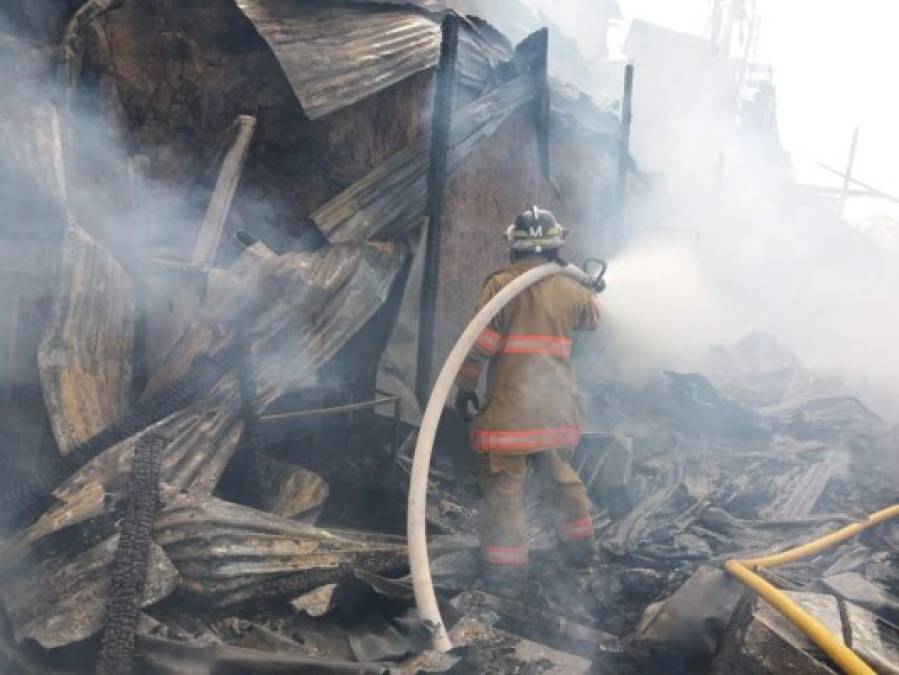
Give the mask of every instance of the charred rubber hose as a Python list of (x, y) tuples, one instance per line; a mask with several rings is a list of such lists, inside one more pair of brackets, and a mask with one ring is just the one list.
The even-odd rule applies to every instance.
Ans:
[(416, 603), (421, 618), (432, 625), (434, 649), (447, 652), (452, 646), (441, 616), (433, 586), (428, 557), (426, 523), (426, 504), (429, 469), (434, 440), (440, 418), (457, 373), (469, 351), (488, 324), (510, 301), (527, 288), (548, 277), (561, 274), (571, 277), (591, 289), (595, 281), (575, 265), (562, 265), (552, 262), (532, 269), (517, 277), (492, 298), (477, 314), (459, 338), (439, 373), (422, 418), (412, 463), (407, 513), (407, 534), (410, 566)]
[(18, 518), (37, 509), (53, 490), (77, 470), (110, 447), (134, 435), (184, 407), (209, 389), (233, 366), (238, 346), (233, 339), (230, 344), (216, 355), (200, 355), (183, 376), (144, 401), (139, 402), (108, 427), (72, 450), (68, 455), (56, 458), (49, 466), (43, 467), (40, 473), (29, 480), (24, 480), (0, 496), (0, 511), (12, 513), (14, 518)]
[(166, 444), (165, 437), (149, 431), (134, 448), (128, 498), (120, 530), (119, 540), (113, 564), (112, 578), (107, 601), (106, 616), (97, 669), (98, 675), (130, 675), (134, 670), (137, 629), (145, 591), (154, 519), (160, 506), (159, 487), (161, 457)]
[(804, 545), (773, 555), (747, 560), (731, 560), (724, 565), (727, 571), (757, 593), (804, 633), (849, 675), (874, 675), (875, 671), (838, 637), (786, 595), (752, 571), (759, 568), (769, 568), (790, 563), (814, 555), (843, 542), (871, 527), (899, 516), (899, 503), (870, 515), (866, 518)]

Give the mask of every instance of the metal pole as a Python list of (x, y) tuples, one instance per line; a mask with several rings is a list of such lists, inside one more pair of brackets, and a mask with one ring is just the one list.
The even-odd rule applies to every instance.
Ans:
[(441, 50), (436, 82), (431, 130), (430, 164), (428, 175), (428, 223), (420, 314), (418, 354), (416, 373), (416, 395), (422, 404), (427, 401), (430, 386), (435, 344), (436, 307), (438, 292), (441, 234), (445, 203), (448, 157), (453, 101), (455, 86), (459, 27), (457, 17), (449, 12), (443, 20)]
[(841, 219), (844, 215), (845, 209), (852, 177), (859, 133), (859, 128), (855, 127), (853, 133), (849, 155), (846, 170), (844, 174), (844, 180), (839, 208), (839, 215)]
[(617, 212), (617, 221), (613, 238), (612, 249), (618, 249), (623, 244), (624, 216), (627, 188), (627, 175), (629, 170), (630, 156), (630, 139), (632, 116), (632, 101), (634, 74), (634, 66), (631, 62), (625, 67), (624, 90), (621, 106), (621, 116), (619, 136), (616, 200), (615, 205)]

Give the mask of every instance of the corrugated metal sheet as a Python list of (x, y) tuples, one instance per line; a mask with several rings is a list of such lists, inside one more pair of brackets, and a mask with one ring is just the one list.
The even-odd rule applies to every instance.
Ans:
[(58, 449), (64, 455), (104, 429), (123, 413), (130, 393), (134, 334), (134, 308), (131, 278), (108, 251), (74, 223), (67, 228), (63, 248), (61, 277), (49, 322), (38, 352), (38, 361), (43, 392)]
[[(308, 117), (316, 119), (364, 99), (421, 71), (435, 66), (439, 58), (441, 17), (446, 10), (436, 5), (418, 6), (413, 4), (365, 1), (330, 3), (314, 0), (236, 0), (236, 4), (271, 48)], [(460, 84), (481, 93), (496, 82), (495, 69), (500, 63), (513, 59), (511, 45), (496, 31), (481, 22), (464, 20), (460, 36), (458, 75)]]
[[(105, 494), (120, 495), (126, 485), (135, 446), (145, 433), (159, 434), (167, 440), (160, 477), (170, 490), (190, 490), (195, 497), (175, 500), (159, 518), (162, 540), (174, 546), (190, 587), (221, 605), (260, 593), (277, 594), (279, 588), (302, 589), (304, 582), (291, 579), (295, 572), (309, 571), (309, 585), (343, 576), (346, 564), (378, 571), (406, 558), (402, 540), (360, 535), (336, 535), (298, 522), (202, 497), (214, 489), (239, 440), (243, 426), (238, 381), (228, 373), (200, 400), (100, 454), (53, 492), (59, 502), (14, 543), (14, 552), (112, 507)], [(327, 247), (314, 253), (289, 253), (275, 259), (269, 269), (277, 291), (251, 327), (260, 397), (264, 403), (308, 378), (360, 329), (383, 303), (407, 255), (401, 247), (383, 243)], [(114, 546), (108, 542), (63, 561), (55, 558), (21, 576), (11, 575), (0, 586), (0, 595), (8, 608), (15, 607), (15, 628), (52, 646), (86, 638), (101, 627)], [(156, 601), (170, 592), (175, 574), (169, 564), (166, 576), (157, 570), (169, 561), (158, 549), (151, 564), (150, 588), (165, 587), (149, 596)], [(185, 342), (209, 347), (208, 324), (198, 320)], [(241, 301), (224, 293), (206, 301), (221, 314)], [(246, 288), (253, 279), (235, 274), (234, 289)], [(203, 535), (191, 535), (191, 523), (202, 522)], [(4, 562), (10, 562), (8, 548), (3, 550)]]
[[(325, 235), (333, 242), (399, 238), (410, 232), (421, 223), (425, 215), (430, 137), (424, 136), (386, 161), (311, 215)], [(450, 176), (456, 172), (465, 158), (482, 142), (491, 137), (508, 116), (533, 97), (535, 91), (532, 76), (526, 75), (505, 84), (454, 113), (450, 144), (449, 168)]]
[(378, 572), (402, 566), (407, 556), (405, 541), (400, 537), (348, 532), (333, 532), (211, 497), (184, 493), (171, 496), (166, 508), (157, 516), (153, 539), (162, 546), (180, 574), (182, 587), (216, 605), (223, 606), (253, 598), (293, 595), (341, 579), (354, 569)]

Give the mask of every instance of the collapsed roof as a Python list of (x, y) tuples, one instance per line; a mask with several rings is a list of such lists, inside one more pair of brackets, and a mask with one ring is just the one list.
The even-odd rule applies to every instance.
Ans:
[[(440, 22), (447, 9), (432, 2), (410, 3), (363, 1), (336, 3), (298, 0), (236, 0), (236, 4), (271, 48), (308, 117), (316, 119), (357, 102), (389, 87), (416, 73), (437, 66), (441, 37)], [(509, 40), (488, 25), (475, 19), (462, 19), (457, 64), (458, 81), (477, 96), (498, 82), (497, 70), (514, 56)]]

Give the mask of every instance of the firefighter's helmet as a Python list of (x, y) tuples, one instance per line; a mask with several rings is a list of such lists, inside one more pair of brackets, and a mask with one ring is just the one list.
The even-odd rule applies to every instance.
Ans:
[(533, 206), (530, 209), (520, 214), (506, 232), (506, 238), (512, 252), (529, 253), (539, 253), (560, 248), (567, 234), (564, 228), (558, 222), (552, 212)]

